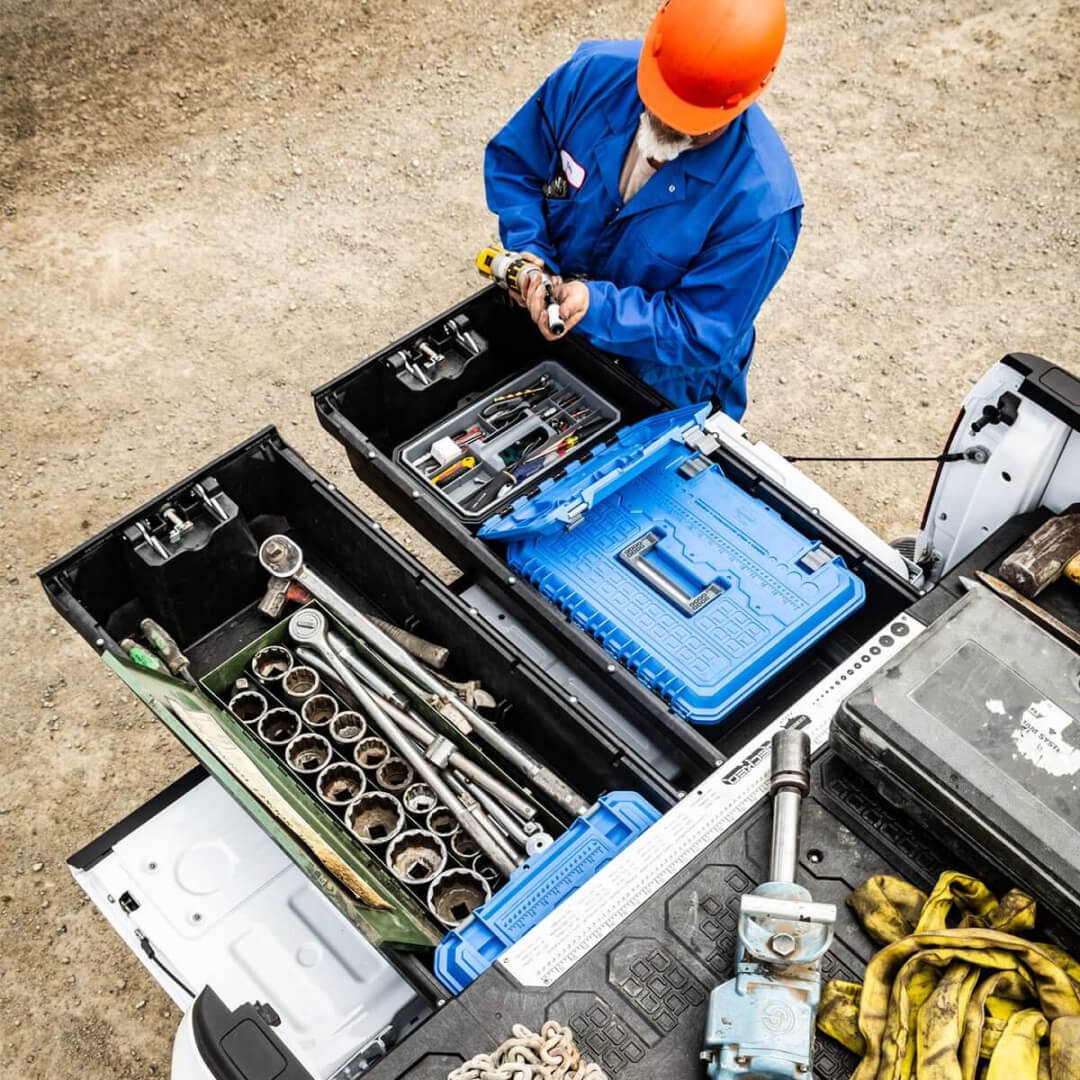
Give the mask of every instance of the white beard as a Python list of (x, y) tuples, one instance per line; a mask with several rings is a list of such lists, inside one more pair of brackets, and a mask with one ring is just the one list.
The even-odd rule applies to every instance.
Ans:
[(693, 143), (692, 137), (680, 134), (674, 135), (669, 130), (662, 127), (649, 111), (645, 110), (641, 115), (641, 120), (636, 136), (636, 142), (640, 151), (646, 158), (659, 162), (665, 162), (673, 160), (682, 152), (690, 148)]

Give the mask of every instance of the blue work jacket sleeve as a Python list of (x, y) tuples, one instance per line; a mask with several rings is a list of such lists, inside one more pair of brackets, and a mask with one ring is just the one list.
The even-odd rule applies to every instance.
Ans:
[(485, 189), (488, 208), (498, 216), (501, 242), (507, 250), (534, 253), (541, 257), (553, 271), (558, 271), (558, 257), (548, 233), (543, 187), (557, 172), (557, 149), (552, 135), (559, 130), (565, 106), (573, 100), (576, 81), (576, 62), (572, 59), (551, 74), (542, 86), (489, 142), (485, 154)]
[(608, 281), (589, 281), (590, 306), (577, 328), (592, 344), (608, 352), (662, 366), (717, 370), (726, 379), (736, 378), (746, 357), (738, 353), (764, 300), (783, 273), (793, 253), (802, 215), (797, 208), (733, 237), (707, 246), (690, 264), (677, 286), (651, 293), (637, 286), (620, 287)]

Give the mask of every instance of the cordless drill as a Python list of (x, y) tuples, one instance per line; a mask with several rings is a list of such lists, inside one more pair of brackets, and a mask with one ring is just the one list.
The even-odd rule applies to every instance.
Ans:
[(542, 268), (529, 261), (519, 254), (505, 251), (492, 247), (486, 247), (477, 256), (476, 265), (481, 275), (493, 281), (503, 289), (521, 294), (521, 286), (528, 275), (539, 273), (544, 290), (549, 330), (557, 337), (565, 331), (565, 323), (560, 314), (560, 304), (555, 300), (553, 280)]

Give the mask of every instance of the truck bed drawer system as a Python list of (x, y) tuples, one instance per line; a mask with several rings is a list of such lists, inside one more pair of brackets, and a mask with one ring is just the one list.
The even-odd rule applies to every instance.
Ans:
[[(377, 1080), (442, 1080), (467, 1045), (485, 1050), (515, 1023), (569, 1022), (585, 1052), (617, 1080), (695, 1074), (708, 988), (728, 972), (738, 896), (766, 876), (770, 818), (759, 788), (768, 734), (782, 724), (807, 728), (818, 753), (798, 872), (817, 898), (841, 906), (830, 974), (857, 978), (873, 950), (841, 902), (867, 873), (892, 871), (926, 886), (948, 858), (823, 746), (830, 718), (849, 689), (884, 664), (922, 625), (904, 613), (920, 595), (907, 582), (744, 458), (701, 435), (707, 408), (664, 415), (668, 404), (618, 365), (572, 337), (549, 346), (496, 290), (489, 288), (314, 392), (319, 420), (344, 446), (356, 473), (462, 569), (448, 588), (329, 485), (268, 428), (41, 572), (50, 600), (417, 995), (407, 1024), (457, 994), (371, 1074)], [(235, 1014), (209, 992), (195, 1009), (191, 1037), (213, 1058), (240, 1025), (265, 1026), (264, 1014)], [(154, 640), (151, 619), (172, 633), (184, 664), (150, 671), (139, 636)], [(408, 1033), (391, 1028), (333, 1075), (351, 1080)], [(588, 880), (613, 858), (625, 868), (625, 895), (591, 896)], [(815, 1076), (843, 1077), (853, 1064), (845, 1053), (823, 1042)], [(256, 1052), (305, 1076), (282, 1042), (264, 1031)], [(465, 828), (440, 802), (476, 808), (488, 825)], [(449, 646), (449, 658), (403, 659), (428, 646)]]

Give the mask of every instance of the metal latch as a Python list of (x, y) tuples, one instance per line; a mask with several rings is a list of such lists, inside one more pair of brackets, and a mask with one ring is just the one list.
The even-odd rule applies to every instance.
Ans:
[(811, 575), (836, 560), (836, 554), (823, 544), (819, 544), (816, 548), (808, 552), (795, 564)]

